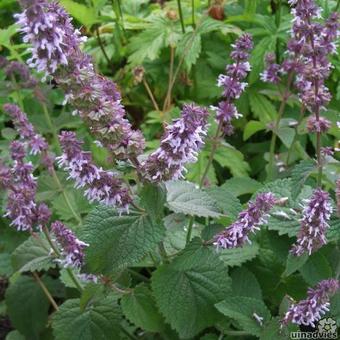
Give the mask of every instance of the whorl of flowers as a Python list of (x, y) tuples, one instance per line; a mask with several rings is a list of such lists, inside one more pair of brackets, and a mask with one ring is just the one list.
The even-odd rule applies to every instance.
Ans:
[(55, 222), (51, 224), (51, 230), (59, 247), (61, 248), (61, 252), (64, 259), (60, 262), (66, 267), (70, 267), (79, 268), (83, 265), (84, 261), (84, 248), (88, 246), (88, 244), (79, 240), (70, 229), (67, 228), (63, 223), (59, 221), (55, 221)]
[(300, 55), (300, 67), (297, 76), (296, 85), (298, 89), (300, 99), (305, 106), (310, 110), (312, 116), (308, 122), (308, 128), (309, 132), (323, 132), (329, 124), (320, 123), (320, 112), (330, 101), (331, 95), (324, 83), (330, 73), (331, 65), (328, 59), (329, 54), (336, 53), (335, 41), (339, 35), (339, 17), (338, 13), (333, 13), (323, 25), (316, 20), (321, 18), (321, 8), (317, 6), (314, 0), (301, 0), (299, 1), (291, 1), (290, 3), (293, 7), (291, 11), (293, 16), (292, 38), (288, 45), (289, 51), (296, 55)]
[(268, 53), (265, 58), (266, 66), (266, 68), (263, 73), (259, 74), (262, 81), (275, 84), (278, 84), (280, 80), (280, 73), (281, 67), (279, 64), (275, 63), (275, 55), (272, 53)]
[(2, 163), (0, 163), (0, 187), (8, 190), (7, 203), (5, 216), (11, 220), (11, 225), (15, 226), (18, 230), (33, 230), (34, 227), (40, 228), (47, 223), (52, 213), (44, 203), (37, 204), (35, 200), (37, 185), (36, 181), (33, 175), (33, 165), (29, 162), (25, 162), (26, 150), (25, 145), (19, 141), (13, 141), (10, 146), (11, 158), (13, 162), (11, 169)]
[(291, 322), (295, 324), (315, 327), (315, 323), (320, 320), (323, 315), (329, 310), (330, 303), (329, 302), (330, 297), (334, 295), (339, 288), (339, 281), (335, 279), (328, 279), (320, 282), (313, 288), (309, 288), (307, 294), (307, 298), (300, 301), (296, 304), (291, 305), (285, 316), (281, 322), (283, 326)]
[(48, 145), (43, 137), (35, 132), (33, 125), (29, 121), (26, 114), (20, 110), (19, 106), (12, 104), (5, 104), (3, 107), (4, 111), (9, 114), (16, 128), (20, 135), (20, 138), (27, 143), (31, 154), (35, 155), (47, 150), (48, 149)]
[(161, 145), (156, 151), (152, 153), (142, 165), (142, 171), (146, 179), (155, 182), (181, 178), (186, 170), (184, 166), (188, 163), (193, 163), (197, 161), (197, 154), (204, 143), (204, 138), (207, 132), (207, 120), (209, 113), (206, 109), (192, 104), (188, 104), (183, 106), (181, 118), (174, 120), (172, 124), (166, 127), (166, 131), (161, 140)]
[(125, 117), (125, 110), (121, 102), (121, 96), (115, 84), (109, 80), (99, 75), (95, 71), (90, 57), (80, 50), (80, 45), (84, 39), (71, 23), (71, 18), (57, 2), (49, 2), (45, 0), (22, 0), (21, 3), (24, 9), (22, 13), (17, 15), (18, 22), (24, 35), (24, 41), (32, 43), (32, 57), (29, 62), (31, 67), (43, 72), (47, 75), (52, 75), (56, 81), (66, 92), (66, 102), (70, 102), (76, 110), (74, 112), (79, 114), (87, 123), (91, 131), (101, 144), (106, 147), (119, 159), (134, 158), (143, 151), (145, 142), (141, 132), (132, 130), (131, 124)]
[(244, 34), (232, 45), (233, 49), (230, 56), (234, 62), (226, 67), (226, 74), (220, 74), (218, 78), (218, 86), (223, 88), (223, 94), (224, 100), (219, 102), (218, 107), (212, 107), (216, 112), (216, 118), (226, 135), (231, 135), (233, 132), (233, 127), (231, 123), (232, 119), (241, 117), (242, 115), (238, 113), (237, 109), (233, 103), (234, 100), (239, 98), (247, 85), (247, 83), (242, 81), (247, 75), (250, 70), (250, 65), (248, 61), (249, 56), (249, 52), (253, 47), (252, 37), (248, 34)]
[(258, 230), (260, 230), (260, 226), (266, 224), (268, 215), (269, 212), (276, 202), (275, 196), (271, 192), (267, 193), (262, 193), (258, 194), (254, 201), (250, 201), (246, 210), (242, 211), (239, 215), (237, 220), (231, 225), (214, 237), (214, 245), (218, 248), (231, 248), (242, 247), (246, 242), (250, 242), (248, 236), (251, 232), (254, 233)]
[(85, 195), (89, 200), (90, 202), (97, 201), (106, 205), (116, 207), (120, 210), (126, 210), (131, 202), (131, 198), (129, 194), (128, 189), (123, 186), (123, 182), (118, 178), (112, 172), (104, 170), (93, 163), (91, 153), (89, 152), (82, 151), (81, 146), (83, 143), (75, 138), (77, 137), (74, 132), (62, 131), (59, 137), (60, 142), (63, 152), (61, 156), (57, 158), (59, 166), (63, 167), (69, 174), (69, 178), (75, 180), (75, 188), (85, 188)]
[(291, 253), (296, 256), (300, 256), (306, 252), (310, 255), (323, 246), (326, 242), (326, 232), (329, 227), (328, 222), (330, 218), (332, 211), (329, 194), (321, 189), (316, 189), (310, 199), (306, 201), (306, 204), (303, 209), (303, 216), (301, 220), (301, 228), (296, 241), (291, 250)]

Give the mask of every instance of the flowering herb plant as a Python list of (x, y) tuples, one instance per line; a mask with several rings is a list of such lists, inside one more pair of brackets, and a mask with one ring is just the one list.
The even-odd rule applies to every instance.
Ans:
[(1, 107), (0, 180), (2, 208), (0, 234), (0, 273), (2, 292), (0, 307), (0, 337), (4, 339), (108, 340), (125, 339), (288, 339), (291, 331), (315, 331), (321, 318), (340, 323), (339, 263), (340, 219), (339, 134), (340, 64), (337, 52), (340, 28), (339, 1), (294, 0), (194, 1), (125, 1), (21, 0), (0, 5), (0, 11), (12, 13), (4, 21), (8, 26), (0, 31), (0, 77)]

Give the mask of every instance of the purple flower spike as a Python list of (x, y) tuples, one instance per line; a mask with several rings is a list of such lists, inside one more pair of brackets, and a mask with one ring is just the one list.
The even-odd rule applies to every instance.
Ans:
[(280, 75), (279, 77), (280, 69), (281, 69), (280, 65), (275, 63), (275, 55), (272, 53), (268, 53), (270, 54), (267, 54), (265, 59), (266, 63), (266, 68), (263, 73), (259, 74), (262, 81), (275, 84), (278, 84), (280, 80)]
[(97, 201), (106, 205), (117, 207), (120, 210), (127, 210), (129, 205), (132, 201), (127, 188), (124, 187), (122, 181), (116, 177), (114, 173), (99, 168), (93, 163), (91, 153), (82, 151), (81, 146), (83, 143), (76, 139), (76, 136), (74, 132), (63, 131), (59, 137), (60, 143), (63, 150), (63, 154), (58, 159), (59, 166), (63, 167), (69, 174), (69, 178), (75, 180), (75, 188), (85, 188), (85, 195), (89, 200), (90, 202)]
[(172, 179), (177, 179), (183, 177), (186, 163), (193, 163), (197, 161), (197, 154), (204, 143), (204, 138), (207, 132), (207, 120), (209, 113), (206, 109), (192, 104), (188, 105), (184, 105), (181, 118), (174, 120), (172, 125), (167, 126), (166, 131), (161, 140), (161, 145), (156, 151), (152, 153), (142, 165), (142, 171), (146, 179), (153, 182), (165, 181)]
[(216, 111), (216, 120), (221, 126), (226, 135), (231, 135), (233, 132), (233, 127), (231, 123), (232, 119), (241, 117), (242, 115), (238, 113), (236, 108), (232, 102), (236, 99), (238, 99), (247, 85), (247, 83), (242, 81), (247, 75), (250, 70), (250, 65), (247, 60), (249, 57), (249, 52), (253, 47), (252, 37), (248, 34), (243, 34), (232, 47), (235, 49), (231, 53), (231, 57), (233, 60), (233, 64), (226, 66), (226, 74), (220, 74), (218, 78), (218, 86), (223, 88), (222, 96), (226, 99), (220, 102), (217, 107), (212, 106), (211, 108)]
[(83, 265), (84, 261), (84, 250), (88, 245), (88, 244), (77, 239), (73, 232), (69, 229), (60, 221), (56, 221), (51, 224), (51, 230), (55, 237), (56, 242), (61, 249), (62, 256), (65, 258), (60, 262), (66, 267), (70, 267), (79, 268)]
[(302, 256), (306, 251), (310, 255), (321, 247), (326, 244), (326, 232), (329, 227), (328, 222), (330, 218), (332, 211), (329, 194), (321, 189), (316, 189), (311, 198), (307, 201), (303, 211), (303, 216), (301, 220), (301, 228), (296, 241), (291, 250), (291, 253), (296, 256)]
[(320, 320), (325, 313), (329, 311), (329, 305), (330, 307), (329, 299), (338, 291), (339, 287), (339, 281), (335, 279), (327, 279), (329, 280), (324, 280), (318, 283), (315, 288), (309, 288), (307, 294), (307, 298), (291, 306), (285, 316), (281, 322), (282, 325), (286, 325), (291, 322), (295, 324), (316, 327), (315, 323)]
[(273, 207), (276, 202), (275, 196), (271, 193), (262, 193), (257, 196), (255, 200), (248, 203), (248, 208), (240, 213), (237, 220), (230, 226), (214, 237), (214, 245), (218, 248), (228, 249), (231, 248), (242, 247), (247, 242), (251, 243), (248, 237), (249, 233), (254, 233), (258, 230), (260, 230), (260, 226), (266, 224), (269, 211)]

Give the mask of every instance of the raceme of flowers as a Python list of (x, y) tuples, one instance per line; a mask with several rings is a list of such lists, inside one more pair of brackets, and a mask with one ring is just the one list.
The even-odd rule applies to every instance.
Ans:
[(69, 174), (69, 178), (75, 180), (75, 188), (85, 188), (85, 195), (89, 200), (90, 202), (97, 201), (104, 204), (115, 207), (121, 210), (127, 210), (132, 200), (128, 191), (121, 180), (112, 172), (104, 170), (93, 163), (91, 153), (83, 151), (81, 148), (82, 142), (77, 140), (75, 132), (66, 131), (62, 131), (59, 137), (60, 142), (63, 152), (61, 156), (57, 158), (59, 166), (63, 167)]
[(162, 136), (160, 147), (148, 157), (142, 165), (142, 173), (147, 180), (155, 182), (181, 178), (186, 169), (184, 164), (196, 162), (198, 152), (204, 143), (204, 138), (207, 132), (207, 120), (209, 113), (207, 109), (192, 104), (188, 104), (183, 106), (181, 118), (174, 120), (172, 124), (166, 127), (166, 133)]
[(275, 196), (269, 192), (267, 193), (262, 193), (258, 194), (254, 201), (250, 201), (246, 210), (242, 211), (239, 215), (237, 220), (231, 225), (214, 237), (214, 245), (218, 248), (228, 249), (231, 248), (242, 247), (246, 242), (251, 243), (249, 239), (249, 234), (254, 233), (258, 230), (260, 230), (260, 226), (266, 224), (268, 215), (269, 212), (276, 202)]
[(62, 256), (65, 258), (60, 261), (66, 267), (72, 267), (79, 268), (83, 265), (84, 261), (84, 248), (90, 245), (83, 242), (78, 239), (71, 230), (66, 227), (61, 221), (56, 221), (51, 224), (51, 231), (55, 238), (55, 240), (61, 250)]
[(212, 106), (212, 109), (216, 111), (216, 118), (225, 135), (231, 135), (234, 129), (231, 123), (232, 119), (241, 117), (242, 115), (238, 112), (236, 107), (233, 103), (234, 100), (239, 98), (247, 85), (247, 83), (241, 81), (246, 78), (247, 74), (251, 69), (248, 60), (250, 51), (253, 47), (252, 37), (248, 34), (244, 34), (232, 45), (233, 49), (231, 56), (233, 63), (226, 67), (226, 74), (220, 74), (218, 78), (218, 86), (223, 88), (223, 94), (224, 100), (219, 102), (217, 107)]
[(121, 102), (121, 96), (115, 84), (111, 81), (97, 74), (89, 56), (81, 52), (80, 45), (84, 40), (79, 31), (74, 29), (71, 23), (71, 18), (57, 2), (50, 2), (43, 0), (22, 0), (21, 3), (24, 9), (22, 13), (17, 15), (18, 22), (24, 35), (24, 41), (32, 44), (32, 56), (29, 62), (30, 66), (48, 75), (52, 75), (56, 81), (66, 92), (66, 102), (70, 102), (75, 108), (74, 112), (79, 114), (87, 123), (90, 130), (98, 140), (98, 144), (103, 145), (108, 148), (113, 155), (119, 159), (134, 158), (143, 152), (145, 143), (141, 132), (132, 130), (131, 124), (125, 117), (125, 110)]
[(306, 252), (310, 255), (323, 246), (326, 242), (326, 232), (329, 227), (328, 222), (332, 212), (332, 207), (328, 193), (318, 188), (314, 191), (312, 196), (306, 203), (303, 210), (303, 215), (301, 221), (301, 228), (296, 241), (291, 250), (292, 255), (300, 256)]
[(330, 307), (329, 299), (338, 291), (339, 287), (339, 281), (335, 279), (328, 279), (320, 282), (313, 288), (309, 288), (307, 294), (307, 298), (296, 303), (291, 305), (291, 306), (285, 315), (282, 321), (281, 320), (282, 325), (286, 325), (290, 322), (295, 324), (316, 327), (315, 323), (320, 320), (325, 313), (329, 311), (329, 305)]

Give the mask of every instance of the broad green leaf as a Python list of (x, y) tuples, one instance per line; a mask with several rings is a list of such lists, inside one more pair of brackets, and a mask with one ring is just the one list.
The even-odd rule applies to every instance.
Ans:
[(287, 258), (286, 267), (286, 268), (282, 275), (284, 277), (286, 277), (292, 274), (302, 267), (306, 262), (308, 259), (308, 254), (304, 254), (300, 256), (295, 256), (291, 254), (289, 254)]
[(316, 163), (311, 160), (303, 160), (293, 168), (291, 176), (292, 176), (292, 198), (295, 199), (299, 194), (300, 193), (305, 182), (309, 176), (315, 169), (315, 164)]
[(185, 55), (184, 62), (185, 65), (188, 71), (190, 71), (193, 64), (194, 65), (195, 64), (200, 55), (202, 47), (201, 40), (201, 35), (196, 32), (187, 32), (183, 37), (179, 43), (177, 48), (176, 53), (179, 57)]
[(28, 338), (35, 339), (39, 339), (40, 332), (47, 326), (49, 303), (43, 291), (33, 278), (28, 276), (20, 276), (15, 282), (10, 285), (6, 292), (6, 299), (7, 311), (13, 326), (21, 333)]
[(5, 340), (26, 340), (26, 339), (21, 333), (16, 330), (12, 330), (14, 331), (9, 332), (6, 337)]
[(149, 288), (144, 284), (140, 284), (129, 294), (124, 295), (121, 300), (122, 311), (129, 321), (133, 323), (144, 330), (151, 332), (161, 332), (164, 327), (164, 323), (163, 318), (160, 314), (156, 306), (154, 298)]
[(263, 124), (267, 124), (271, 122), (276, 119), (277, 113), (276, 109), (274, 106), (265, 96), (257, 92), (258, 91), (251, 90), (249, 94), (249, 96), (250, 106), (254, 114)]
[(42, 235), (44, 234), (36, 234), (38, 235), (32, 236), (19, 246), (15, 250), (12, 255), (12, 265), (15, 270), (21, 271), (19, 272), (48, 270), (48, 269), (56, 266), (55, 259), (51, 256), (50, 251), (50, 247), (46, 239)]
[(0, 253), (0, 276), (7, 277), (8, 277), (13, 273), (13, 269), (11, 263), (11, 255), (8, 253)]
[(310, 285), (313, 286), (322, 280), (332, 277), (332, 269), (326, 257), (319, 252), (316, 252), (309, 257), (307, 262), (300, 268), (300, 272), (305, 281)]
[(75, 2), (71, 0), (61, 0), (60, 3), (67, 11), (81, 23), (88, 27), (90, 27), (95, 23), (99, 21), (94, 10), (85, 6), (85, 5)]
[(280, 127), (277, 132), (278, 137), (279, 137), (282, 142), (286, 147), (286, 148), (290, 148), (294, 140), (295, 136), (295, 131), (293, 128), (287, 127)]
[(239, 266), (245, 262), (251, 260), (257, 256), (259, 252), (259, 245), (253, 242), (251, 245), (246, 245), (242, 247), (238, 248), (228, 249), (219, 250), (218, 253), (220, 259), (227, 265), (232, 267), (233, 266)]
[(13, 35), (17, 33), (18, 29), (18, 25), (17, 24), (13, 24), (3, 29), (0, 29), (0, 46), (3, 45), (7, 47), (7, 46), (11, 45), (11, 39)]
[(165, 234), (164, 225), (154, 222), (150, 215), (145, 212), (141, 212), (131, 211), (129, 215), (121, 215), (113, 209), (105, 206), (98, 206), (89, 214), (81, 231), (81, 239), (90, 245), (86, 250), (86, 261), (91, 271), (96, 272), (109, 272), (115, 270), (117, 271), (125, 267), (138, 263), (148, 252), (152, 251), (163, 238)]
[(248, 297), (240, 296), (230, 296), (225, 300), (215, 305), (216, 307), (222, 314), (235, 320), (239, 323), (242, 329), (256, 336), (260, 335), (263, 329), (259, 322), (255, 318), (255, 314), (263, 319), (263, 324), (269, 321), (271, 317), (270, 312), (262, 300)]
[(230, 282), (227, 269), (219, 259), (214, 250), (203, 245), (200, 239), (196, 238), (170, 263), (159, 267), (153, 275), (152, 280), (152, 287), (157, 304), (161, 312), (165, 317), (166, 321), (177, 331), (182, 338), (189, 338), (193, 337), (203, 329), (214, 324), (218, 318), (218, 314), (213, 305), (223, 299), (225, 295), (230, 291)]
[(272, 339), (279, 340), (285, 340), (287, 339), (283, 333), (280, 322), (280, 318), (276, 317), (278, 318), (274, 318), (267, 323), (264, 327), (260, 335), (260, 340), (274, 340)]
[(238, 215), (242, 209), (242, 206), (239, 200), (234, 195), (230, 193), (227, 186), (223, 185), (225, 186), (216, 187), (212, 187), (205, 190), (208, 194), (211, 197), (217, 202), (218, 206), (224, 214), (232, 218), (237, 218)]
[(232, 283), (232, 289), (233, 295), (238, 296), (244, 296), (262, 300), (262, 293), (261, 288), (254, 274), (245, 267), (240, 267), (233, 271), (231, 275)]
[(194, 183), (182, 181), (166, 181), (167, 197), (167, 204), (171, 210), (177, 213), (181, 213), (186, 214), (191, 216), (212, 217), (219, 217), (221, 214), (216, 201), (212, 198), (205, 192), (202, 190), (198, 189)]
[(87, 340), (104, 340), (116, 338), (119, 339), (119, 332), (120, 328), (119, 324), (121, 319), (121, 312), (117, 302), (117, 298), (113, 296), (112, 295), (88, 305), (83, 311), (80, 307), (80, 299), (70, 299), (63, 303), (58, 310), (53, 316), (52, 321), (53, 333), (56, 340), (74, 340), (78, 339)]
[(246, 194), (252, 194), (257, 191), (262, 187), (261, 183), (255, 180), (248, 177), (237, 177), (229, 179), (221, 186), (223, 187), (225, 186), (233, 195), (237, 197)]
[(266, 129), (266, 125), (263, 122), (251, 120), (246, 125), (243, 132), (243, 140), (245, 141), (247, 140), (253, 135), (257, 132)]

